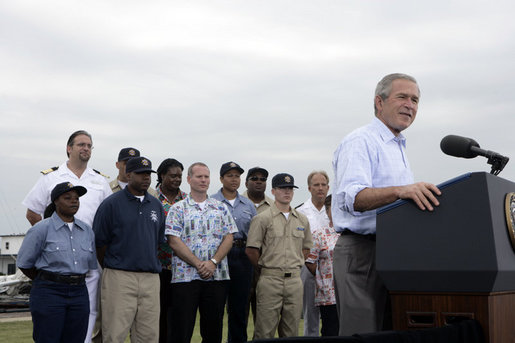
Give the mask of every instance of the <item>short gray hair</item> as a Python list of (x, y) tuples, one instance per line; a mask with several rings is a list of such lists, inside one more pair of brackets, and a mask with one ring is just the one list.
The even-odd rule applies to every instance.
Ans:
[(384, 101), (390, 95), (392, 82), (398, 79), (404, 79), (412, 82), (416, 84), (420, 95), (420, 90), (418, 86), (417, 82), (415, 78), (409, 75), (401, 73), (394, 73), (385, 76), (377, 85), (376, 87), (374, 99), (374, 112), (377, 116), (377, 108), (375, 104), (375, 97), (380, 96)]
[(318, 174), (324, 176), (328, 184), (329, 184), (329, 178), (328, 174), (324, 171), (322, 170), (318, 170), (320, 171), (312, 171), (309, 175), (308, 174), (307, 181), (309, 187), (311, 185), (311, 181), (314, 176)]

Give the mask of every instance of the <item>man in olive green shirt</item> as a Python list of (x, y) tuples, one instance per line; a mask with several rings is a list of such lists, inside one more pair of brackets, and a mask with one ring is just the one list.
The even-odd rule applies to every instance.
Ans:
[(283, 173), (275, 175), (272, 181), (272, 190), (275, 200), (271, 207), (253, 218), (248, 235), (246, 252), (252, 264), (262, 272), (257, 287), (257, 315), (254, 334), (254, 339), (273, 338), (277, 328), (279, 337), (286, 337), (297, 336), (302, 308), (303, 285), (300, 276), (300, 271), (312, 245), (312, 239), (308, 219), (302, 214), (291, 208), (290, 203), (293, 197), (293, 188), (299, 188), (294, 185), (294, 179), (291, 175)]
[(268, 178), (268, 172), (266, 169), (259, 167), (255, 167), (248, 170), (245, 185), (247, 189), (242, 195), (250, 199), (254, 204), (258, 213), (262, 212), (269, 208), (273, 204), (273, 200), (265, 194), (267, 178)]

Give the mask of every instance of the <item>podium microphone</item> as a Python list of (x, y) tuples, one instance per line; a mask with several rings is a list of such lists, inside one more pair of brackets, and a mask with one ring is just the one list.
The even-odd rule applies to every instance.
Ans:
[(441, 149), (445, 154), (456, 157), (469, 158), (477, 157), (478, 155), (486, 157), (489, 161), (487, 163), (492, 165), (491, 174), (498, 175), (509, 161), (509, 158), (492, 151), (481, 149), (478, 143), (474, 139), (453, 135), (448, 135), (442, 139), (440, 145)]

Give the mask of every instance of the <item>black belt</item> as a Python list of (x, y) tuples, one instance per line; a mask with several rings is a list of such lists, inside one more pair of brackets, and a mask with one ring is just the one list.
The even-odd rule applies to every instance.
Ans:
[(248, 242), (244, 239), (234, 239), (233, 242), (233, 247), (243, 248), (246, 247), (246, 242)]
[(349, 230), (345, 230), (341, 232), (341, 235), (347, 235), (358, 236), (365, 239), (376, 242), (376, 234), (359, 234)]
[(72, 285), (79, 285), (84, 284), (86, 275), (84, 274), (65, 275), (51, 272), (43, 270), (38, 270), (38, 278), (42, 280), (50, 281)]

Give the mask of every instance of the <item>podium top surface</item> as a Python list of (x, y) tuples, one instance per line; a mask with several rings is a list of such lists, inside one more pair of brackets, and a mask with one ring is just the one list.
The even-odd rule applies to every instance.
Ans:
[[(464, 174), (451, 179), (441, 183), (436, 186), (441, 190), (446, 188), (457, 183), (462, 182), (470, 178), (472, 174), (471, 172)], [(400, 199), (392, 203), (379, 208), (376, 210), (376, 214), (380, 214), (402, 205), (408, 202), (408, 200)]]

